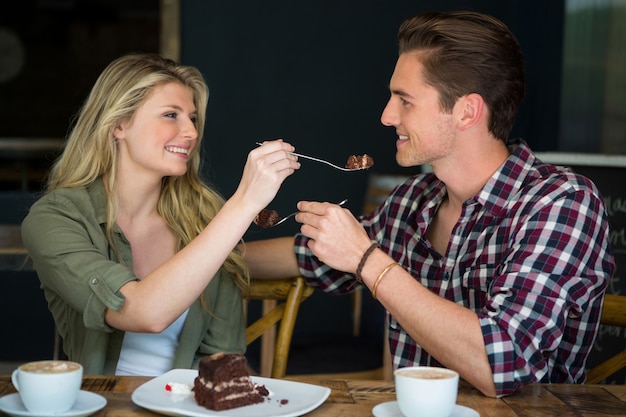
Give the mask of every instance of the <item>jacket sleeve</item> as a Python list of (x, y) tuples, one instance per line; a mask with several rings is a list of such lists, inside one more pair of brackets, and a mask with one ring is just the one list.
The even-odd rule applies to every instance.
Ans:
[[(22, 223), (22, 237), (26, 248), (46, 294), (52, 312), (55, 317), (61, 316), (64, 310), (71, 309), (81, 313), (85, 327), (104, 331), (113, 330), (103, 321), (106, 309), (120, 310), (125, 300), (119, 290), (125, 283), (137, 279), (131, 268), (115, 260), (101, 226), (98, 222), (92, 206), (80, 203), (90, 198), (68, 198), (61, 193), (53, 193), (45, 196), (35, 203)], [(132, 259), (126, 259), (127, 264), (132, 266)]]

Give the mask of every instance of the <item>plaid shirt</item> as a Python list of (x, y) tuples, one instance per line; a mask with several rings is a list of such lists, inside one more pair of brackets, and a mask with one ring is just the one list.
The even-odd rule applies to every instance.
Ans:
[[(601, 196), (592, 181), (567, 170), (541, 163), (522, 140), (511, 145), (511, 155), (493, 175), (478, 194), (464, 203), (461, 216), (453, 230), (445, 257), (437, 253), (423, 236), (446, 195), (446, 186), (431, 173), (417, 175), (395, 188), (386, 200), (370, 214), (361, 218), (361, 222), (371, 238), (419, 282), (436, 294), (474, 311), (478, 316), (498, 395), (508, 395), (526, 384), (535, 382), (580, 383), (585, 381), (585, 364), (598, 329), (604, 291), (614, 270), (614, 261), (609, 248), (607, 213)], [(320, 263), (306, 246), (307, 238), (296, 234), (295, 249), (301, 271), (310, 283), (329, 293), (341, 294), (354, 289), (354, 277)], [(411, 338), (394, 318), (387, 313), (390, 344), (394, 367), (417, 365), (437, 365), (436, 361)]]

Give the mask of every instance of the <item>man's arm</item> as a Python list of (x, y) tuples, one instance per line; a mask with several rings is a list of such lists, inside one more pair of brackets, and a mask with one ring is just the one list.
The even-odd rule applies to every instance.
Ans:
[(259, 279), (265, 279), (288, 278), (296, 276), (300, 274), (294, 251), (294, 246), (293, 237), (286, 237), (247, 242), (239, 246), (250, 269), (251, 278)]
[[(401, 267), (396, 266), (388, 271), (381, 279), (376, 289), (376, 297), (413, 339), (443, 365), (458, 372), (466, 380), (487, 396), (496, 397), (496, 392), (491, 367), (486, 353), (484, 340), (478, 316), (472, 311), (436, 295), (419, 283)], [(363, 281), (371, 289), (382, 271), (394, 261), (381, 250), (376, 250), (369, 258), (362, 272)]]

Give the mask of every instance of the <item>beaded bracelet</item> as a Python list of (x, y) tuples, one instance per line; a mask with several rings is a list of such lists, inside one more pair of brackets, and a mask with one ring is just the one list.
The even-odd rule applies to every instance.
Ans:
[(393, 263), (384, 268), (377, 278), (372, 288), (372, 296), (375, 300), (376, 298), (376, 294), (377, 288), (380, 282), (387, 272), (393, 268), (394, 266), (399, 265), (397, 262), (393, 262)]
[(362, 270), (367, 259), (374, 250), (379, 246), (378, 243), (373, 242), (371, 245), (364, 253), (357, 267), (355, 278), (357, 282), (362, 283), (363, 281), (361, 275)]

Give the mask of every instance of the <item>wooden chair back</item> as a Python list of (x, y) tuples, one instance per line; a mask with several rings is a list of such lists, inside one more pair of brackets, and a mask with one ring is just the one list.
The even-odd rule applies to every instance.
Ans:
[[(600, 325), (615, 326), (626, 328), (626, 296), (611, 294), (606, 294), (602, 311)], [(620, 370), (626, 366), (626, 350), (624, 350), (609, 358), (598, 365), (587, 371), (587, 384), (593, 384), (599, 383)]]
[[(314, 288), (307, 285), (303, 277), (294, 277), (293, 279), (257, 280), (253, 278), (247, 300), (263, 300), (263, 313), (261, 317), (247, 327), (246, 332), (247, 345), (262, 337), (261, 354), (261, 376), (270, 376), (274, 378), (281, 378), (285, 377), (290, 346), (300, 303), (313, 294)], [(280, 321), (277, 333), (275, 325)]]

